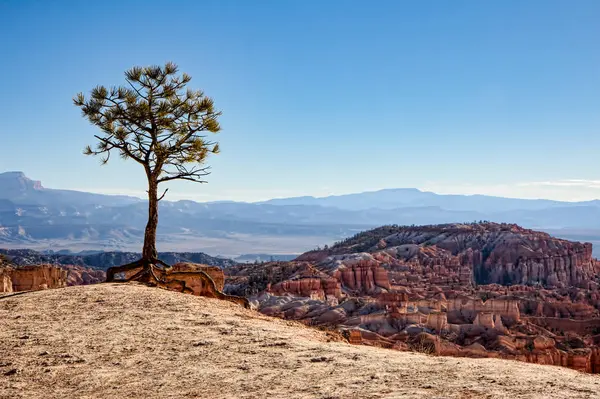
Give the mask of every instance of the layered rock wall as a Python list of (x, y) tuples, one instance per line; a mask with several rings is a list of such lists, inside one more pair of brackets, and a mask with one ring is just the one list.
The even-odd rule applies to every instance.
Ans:
[(340, 282), (343, 288), (356, 293), (372, 294), (386, 291), (390, 289), (390, 282), (387, 270), (381, 266), (381, 262), (373, 255), (366, 253), (359, 253), (355, 254), (328, 257), (319, 264), (318, 269), (322, 272), (326, 273)]
[(377, 264), (359, 264), (346, 267), (335, 272), (333, 276), (339, 280), (344, 286), (353, 291), (368, 293), (371, 293), (375, 291), (379, 288), (390, 289), (390, 284), (386, 270)]
[[(545, 233), (533, 231), (509, 224), (484, 223), (476, 225), (445, 225), (402, 228), (399, 232), (386, 236), (370, 250), (376, 251), (382, 249), (395, 256), (416, 259), (421, 267), (429, 267), (433, 264), (445, 266), (450, 269), (456, 265), (455, 257), (460, 265), (466, 268), (461, 271), (461, 282), (466, 282), (466, 270), (471, 269), (476, 284), (539, 284), (550, 287), (575, 286), (586, 288), (600, 270), (598, 262), (592, 259), (592, 243), (573, 242), (552, 237)], [(333, 250), (340, 251), (341, 247)]]
[(456, 312), (469, 320), (473, 320), (481, 312), (489, 312), (503, 317), (511, 322), (518, 322), (521, 317), (519, 307), (519, 301), (515, 299), (502, 298), (490, 299), (484, 302), (479, 299), (465, 297), (459, 298), (449, 299), (447, 302), (447, 309), (449, 313)]
[(591, 334), (596, 335), (600, 334), (600, 318), (596, 318), (585, 320), (576, 320), (564, 318), (548, 317), (527, 317), (526, 320), (532, 323), (554, 331), (567, 332), (573, 332), (582, 336)]
[(0, 292), (5, 293), (9, 293), (13, 292), (12, 282), (11, 277), (9, 272), (10, 268), (6, 268), (0, 267)]
[(103, 282), (106, 280), (106, 272), (102, 270), (94, 269), (89, 268), (76, 265), (61, 265), (61, 269), (62, 268), (67, 270), (67, 285), (69, 286), (84, 285), (95, 284)]
[(318, 278), (300, 278), (292, 280), (286, 280), (268, 287), (268, 291), (276, 295), (282, 295), (289, 294), (295, 296), (308, 297), (308, 298), (325, 300), (329, 297), (340, 298), (342, 295), (341, 285), (339, 281), (333, 278)]
[[(577, 286), (588, 288), (588, 284), (592, 281), (596, 271), (596, 265), (592, 258), (592, 243), (574, 243), (555, 240), (549, 242), (539, 241), (539, 247), (534, 251), (526, 251), (517, 245), (503, 246), (494, 249), (482, 265), (474, 265), (479, 268), (484, 283), (511, 284), (540, 284), (551, 287), (570, 286)], [(554, 245), (555, 241), (563, 246)]]
[[(67, 286), (67, 271), (51, 265), (31, 265), (29, 266), (23, 266), (15, 268), (9, 268), (4, 274), (9, 276), (12, 292), (35, 290), (41, 290), (51, 288), (61, 288)], [(8, 279), (4, 276), (2, 285), (4, 289), (8, 289)]]

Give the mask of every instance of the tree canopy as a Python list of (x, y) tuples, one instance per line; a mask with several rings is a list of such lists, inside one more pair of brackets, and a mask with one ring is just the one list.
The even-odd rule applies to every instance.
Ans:
[(83, 116), (101, 131), (94, 135), (98, 142), (94, 147), (86, 146), (84, 154), (101, 156), (102, 163), (106, 164), (114, 153), (124, 159), (131, 159), (143, 166), (148, 182), (149, 216), (145, 232), (142, 260), (144, 264), (149, 265), (158, 262), (156, 247), (156, 233), (158, 222), (158, 202), (165, 196), (166, 190), (159, 198), (157, 190), (159, 184), (174, 180), (183, 180), (204, 183), (203, 178), (209, 174), (209, 167), (205, 164), (208, 156), (219, 152), (219, 144), (208, 139), (207, 133), (216, 133), (221, 129), (217, 119), (222, 113), (215, 110), (213, 100), (199, 90), (192, 90), (186, 87), (192, 78), (185, 73), (178, 74), (178, 67), (170, 61), (163, 66), (134, 67), (125, 72), (126, 85), (110, 87), (98, 86), (92, 89), (89, 98), (82, 93), (77, 94), (73, 100), (75, 105), (81, 109)]
[(97, 86), (91, 91), (89, 99), (80, 92), (74, 99), (75, 105), (81, 108), (83, 115), (94, 125), (100, 128), (101, 133), (94, 136), (98, 141), (95, 147), (89, 146), (85, 148), (85, 155), (102, 155), (102, 163), (107, 163), (114, 151), (124, 159), (131, 159), (143, 165), (148, 176), (153, 178), (158, 183), (179, 179), (197, 182), (205, 182), (202, 178), (208, 174), (210, 168), (204, 165), (209, 154), (219, 152), (218, 144), (207, 139), (206, 132), (217, 133), (220, 129), (217, 118), (222, 114), (215, 110), (213, 100), (199, 90), (185, 89), (192, 78), (185, 73), (178, 75), (178, 66), (169, 62), (165, 66), (133, 67), (125, 73), (127, 86), (111, 87)]

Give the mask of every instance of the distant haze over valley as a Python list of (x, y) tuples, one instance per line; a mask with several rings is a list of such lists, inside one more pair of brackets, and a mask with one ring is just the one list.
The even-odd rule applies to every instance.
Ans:
[[(363, 230), (386, 224), (412, 225), (478, 221), (482, 220), (516, 223), (525, 227), (545, 231), (562, 238), (600, 243), (600, 201), (569, 202), (517, 199), (478, 195), (441, 195), (412, 188), (402, 188), (318, 198), (312, 197), (283, 198), (254, 203), (238, 202), (217, 202), (201, 203), (185, 200), (160, 202), (160, 213), (158, 245), (160, 251), (191, 251), (233, 257), (244, 255), (245, 262), (253, 259), (268, 260), (269, 256), (298, 254), (310, 249), (337, 241)], [(95, 194), (75, 191), (44, 188), (41, 182), (32, 180), (20, 172), (0, 173), (0, 247), (80, 251), (85, 250), (102, 250), (139, 251), (147, 218), (147, 202), (136, 197)], [(596, 245), (595, 254), (600, 255), (600, 245)]]

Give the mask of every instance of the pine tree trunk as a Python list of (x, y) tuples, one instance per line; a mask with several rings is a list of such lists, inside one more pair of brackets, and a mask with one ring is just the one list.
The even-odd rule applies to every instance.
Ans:
[(156, 235), (158, 223), (158, 185), (155, 179), (150, 176), (149, 178), (148, 197), (148, 221), (146, 226), (142, 256), (143, 261), (150, 263), (153, 263), (158, 257), (156, 247)]

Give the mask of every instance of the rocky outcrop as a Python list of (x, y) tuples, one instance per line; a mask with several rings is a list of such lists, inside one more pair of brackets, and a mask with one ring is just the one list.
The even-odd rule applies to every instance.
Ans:
[[(334, 246), (327, 252), (332, 256), (353, 253), (358, 249), (362, 251), (367, 247), (369, 252), (385, 252), (399, 259), (410, 261), (424, 268), (430, 268), (434, 265), (458, 272), (462, 284), (471, 276), (476, 284), (539, 284), (549, 287), (576, 286), (586, 288), (600, 270), (597, 262), (592, 259), (592, 245), (588, 243), (579, 243), (555, 238), (545, 233), (522, 228), (513, 224), (483, 223), (479, 224), (453, 224), (433, 226), (400, 227), (389, 227), (380, 231), (383, 235), (378, 237), (372, 232), (364, 233), (367, 240), (365, 244), (357, 244), (358, 236)], [(323, 251), (314, 251), (301, 256), (302, 259), (323, 258)], [(467, 271), (472, 270), (472, 277)]]
[(517, 242), (515, 238), (511, 236), (511, 240), (495, 246), (483, 264), (478, 265), (481, 280), (486, 283), (513, 284), (540, 284), (548, 287), (579, 286), (587, 288), (595, 273), (595, 266), (592, 260), (592, 245), (588, 243), (573, 243), (548, 237), (544, 239), (530, 239), (527, 243)]
[(427, 319), (425, 325), (430, 329), (434, 331), (439, 332), (446, 330), (448, 327), (447, 313), (441, 312), (435, 312), (427, 314)]
[(325, 259), (319, 263), (318, 268), (331, 276), (340, 282), (343, 288), (349, 291), (356, 293), (375, 294), (386, 291), (390, 289), (390, 283), (387, 270), (370, 254), (364, 253), (333, 256)]
[(583, 320), (575, 320), (566, 318), (550, 317), (528, 317), (527, 321), (531, 323), (545, 328), (551, 331), (562, 332), (571, 332), (582, 336), (589, 335), (595, 335), (600, 334), (600, 317)]
[(139, 278), (139, 281), (170, 290), (199, 296), (203, 296), (225, 300), (240, 304), (245, 307), (250, 307), (249, 302), (246, 298), (223, 293), (224, 281), (224, 275), (222, 269), (217, 267), (200, 264), (186, 263), (180, 263), (168, 268), (157, 268), (149, 269), (138, 263), (130, 264), (107, 269), (107, 282), (125, 282), (130, 281), (135, 278)]
[(13, 292), (12, 279), (11, 280), (10, 269), (7, 267), (0, 267), (0, 292), (3, 293), (9, 293)]
[(324, 278), (308, 277), (283, 281), (267, 288), (268, 291), (276, 295), (290, 295), (324, 300), (329, 297), (340, 298), (342, 295), (341, 285), (339, 281), (333, 278)]
[(0, 273), (0, 288), (5, 292), (10, 292), (31, 291), (53, 288), (61, 288), (67, 286), (67, 272), (60, 268), (50, 265), (30, 265), (32, 266), (10, 267), (5, 267)]
[(597, 347), (592, 349), (591, 360), (592, 373), (599, 373), (600, 375), (600, 348)]
[(465, 320), (473, 320), (479, 313), (484, 312), (495, 314), (505, 318), (505, 320), (511, 323), (518, 322), (520, 319), (519, 301), (515, 299), (499, 297), (485, 301), (481, 300), (462, 296), (464, 297), (453, 298), (447, 301), (447, 312), (455, 316), (463, 318)]
[(183, 272), (203, 272), (207, 274), (213, 281), (217, 290), (222, 292), (224, 288), (224, 276), (223, 271), (220, 267), (203, 264), (185, 262), (181, 262), (173, 265), (170, 273)]
[(450, 225), (428, 228), (412, 228), (389, 236), (384, 239), (388, 245), (408, 242), (425, 243), (448, 251), (461, 259), (461, 264), (472, 268), (476, 282), (480, 284), (541, 284), (547, 286), (584, 286), (591, 281), (596, 272), (596, 266), (592, 258), (592, 245), (588, 243), (580, 243), (554, 238), (547, 234), (522, 228), (516, 225), (488, 223), (479, 225)]
[(61, 268), (49, 265), (36, 265), (34, 266), (26, 266), (14, 268), (11, 274), (11, 277), (13, 285), (13, 291), (17, 291), (38, 290), (52, 288), (61, 288), (67, 286), (67, 272)]
[(102, 270), (95, 269), (74, 265), (61, 265), (61, 268), (67, 271), (67, 286), (83, 285), (87, 285), (100, 283), (106, 281), (106, 273)]

